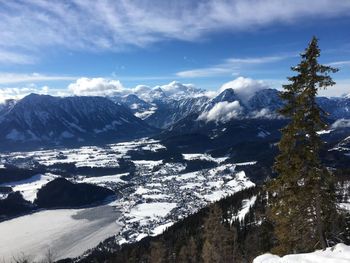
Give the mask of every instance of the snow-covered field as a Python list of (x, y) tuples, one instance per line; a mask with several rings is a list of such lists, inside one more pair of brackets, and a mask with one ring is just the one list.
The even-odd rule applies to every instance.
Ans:
[(50, 165), (62, 163), (74, 163), (76, 167), (119, 167), (118, 160), (126, 155), (127, 152), (131, 150), (140, 149), (156, 151), (165, 147), (157, 142), (159, 141), (148, 139), (140, 139), (140, 140), (110, 144), (105, 147), (93, 146), (87, 146), (71, 149), (58, 149), (37, 151), (25, 152), (0, 153), (0, 166), (9, 161), (18, 164), (29, 162), (27, 161), (33, 160), (43, 165)]
[(340, 243), (333, 247), (328, 248), (324, 251), (320, 250), (310, 253), (296, 254), (288, 255), (281, 257), (274, 255), (268, 253), (260, 256), (254, 259), (253, 263), (350, 263), (350, 247)]
[[(22, 166), (37, 162), (43, 165), (49, 165), (63, 163), (74, 163), (76, 167), (88, 166), (93, 167), (119, 167), (119, 162), (121, 158), (131, 161), (135, 167), (130, 177), (128, 172), (113, 175), (95, 176), (81, 174), (68, 179), (72, 181), (90, 183), (117, 190), (121, 193), (121, 197), (109, 205), (121, 213), (114, 216), (114, 221), (118, 220), (118, 225), (113, 222), (101, 227), (101, 237), (109, 231), (111, 235), (116, 234), (117, 243), (134, 242), (147, 236), (160, 234), (175, 222), (197, 211), (209, 203), (254, 185), (244, 173), (244, 167), (248, 165), (254, 165), (256, 162), (236, 163), (226, 163), (227, 157), (215, 158), (208, 154), (195, 153), (182, 155), (184, 160), (176, 162), (166, 162), (162, 159), (156, 160), (132, 160), (128, 151), (143, 151), (156, 152), (166, 148), (157, 141), (142, 139), (142, 140), (113, 144), (103, 147), (89, 146), (73, 149), (67, 149), (27, 152), (12, 153), (5, 155), (0, 154), (0, 164), (10, 163)], [(61, 228), (67, 229), (68, 232), (62, 231), (65, 239), (72, 239), (68, 244), (74, 248), (76, 241), (78, 248), (89, 248), (91, 240), (97, 241), (88, 234), (78, 242), (74, 235), (69, 235), (69, 230), (76, 227), (77, 220), (73, 220), (71, 216), (75, 210), (53, 210), (44, 211), (31, 215), (0, 223), (0, 233), (8, 224), (9, 229), (18, 227), (18, 229), (24, 228), (26, 224), (33, 225), (37, 222), (44, 222), (46, 217), (48, 222), (57, 215), (57, 222), (62, 221), (62, 225), (55, 227), (48, 224), (39, 224), (29, 231), (31, 238), (24, 238), (25, 231), (16, 232), (15, 238), (9, 240), (0, 235), (0, 247), (10, 243), (17, 239), (24, 239), (22, 247), (29, 251), (42, 251), (46, 248), (41, 242), (50, 236), (60, 236)], [(38, 175), (24, 181), (6, 184), (21, 192), (27, 200), (33, 201), (39, 188), (49, 181), (54, 179), (57, 175), (48, 174)], [(209, 161), (214, 163), (214, 167), (195, 171), (186, 172), (186, 163), (194, 160)], [(70, 256), (79, 254), (84, 250), (75, 249), (71, 251), (58, 241), (60, 255)], [(85, 226), (93, 232), (95, 226), (99, 221), (82, 220), (78, 220), (81, 227)], [(244, 213), (255, 200), (248, 200)], [(77, 237), (82, 232), (77, 228)], [(88, 245), (84, 245), (85, 239)], [(24, 218), (28, 223), (23, 222)], [(62, 211), (66, 211), (65, 215)]]
[(33, 202), (36, 197), (37, 191), (44, 185), (56, 178), (58, 176), (49, 173), (44, 175), (41, 174), (35, 175), (29, 179), (18, 181), (7, 183), (1, 184), (0, 186), (8, 186), (12, 187), (13, 191), (20, 191), (24, 199)]
[(113, 206), (106, 205), (92, 208), (80, 209), (70, 209), (48, 210), (35, 213), (10, 220), (0, 223), (0, 262), (12, 262), (14, 259), (27, 258), (31, 261), (39, 261), (44, 259), (48, 251), (51, 252), (55, 260), (70, 257), (75, 257), (80, 255), (90, 248), (97, 246), (99, 242), (118, 233), (120, 229), (120, 225), (116, 221), (120, 214)]

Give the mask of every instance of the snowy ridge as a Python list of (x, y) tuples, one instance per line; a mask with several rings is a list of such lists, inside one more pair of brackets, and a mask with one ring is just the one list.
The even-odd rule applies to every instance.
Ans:
[(63, 98), (44, 95), (30, 94), (19, 101), (11, 107), (0, 111), (0, 140), (5, 144), (11, 144), (11, 146), (32, 143), (33, 145), (58, 144), (71, 141), (75, 143), (87, 141), (90, 142), (101, 140), (107, 140), (113, 138), (136, 136), (143, 133), (144, 135), (154, 130), (140, 119), (134, 116), (131, 111), (127, 108), (102, 97), (67, 97)]

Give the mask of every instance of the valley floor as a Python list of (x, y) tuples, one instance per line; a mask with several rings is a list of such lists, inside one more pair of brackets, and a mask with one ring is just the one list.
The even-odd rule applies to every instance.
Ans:
[[(244, 173), (245, 166), (255, 165), (255, 162), (239, 163), (226, 162), (227, 157), (215, 158), (208, 154), (197, 154), (179, 153), (177, 159), (170, 161), (164, 159), (169, 152), (165, 146), (154, 140), (142, 139), (142, 140), (113, 144), (103, 147), (90, 146), (73, 149), (13, 153), (0, 156), (3, 165), (9, 164), (29, 168), (33, 162), (48, 167), (52, 165), (59, 165), (72, 164), (77, 168), (86, 167), (84, 171), (68, 179), (77, 183), (90, 183), (109, 188), (119, 192), (120, 198), (106, 206), (80, 210), (70, 209), (43, 211), (0, 223), (0, 232), (5, 234), (0, 236), (0, 254), (7, 259), (22, 252), (26, 254), (42, 256), (48, 249), (53, 249), (55, 259), (79, 256), (86, 250), (95, 246), (101, 241), (115, 234), (117, 243), (131, 243), (142, 239), (147, 236), (154, 236), (160, 234), (175, 222), (195, 212), (209, 203), (255, 185)], [(11, 187), (15, 191), (20, 191), (27, 200), (33, 202), (40, 187), (55, 178), (60, 176), (55, 170), (20, 181), (2, 184)], [(126, 170), (119, 173), (95, 176), (93, 172), (99, 169), (120, 169), (123, 162), (129, 162), (128, 166), (133, 167), (132, 171)], [(90, 171), (89, 175), (83, 175), (85, 171)]]
[(81, 255), (85, 250), (95, 247), (98, 243), (111, 236), (118, 233), (120, 226), (115, 222), (121, 213), (110, 205), (104, 205), (91, 208), (77, 209), (69, 209), (47, 210), (20, 217), (0, 223), (0, 262), (11, 262), (21, 258), (26, 258), (32, 261), (38, 262), (44, 259), (49, 251), (56, 260), (69, 257), (75, 257)]

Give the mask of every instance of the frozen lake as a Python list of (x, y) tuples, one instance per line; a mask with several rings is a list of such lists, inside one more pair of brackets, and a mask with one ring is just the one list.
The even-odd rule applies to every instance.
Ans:
[(10, 220), (0, 223), (0, 262), (12, 262), (14, 258), (25, 257), (34, 261), (41, 261), (50, 249), (55, 260), (70, 257), (75, 257), (81, 255), (85, 251), (98, 245), (98, 243), (111, 236), (118, 233), (121, 227), (116, 221), (120, 215), (119, 211), (114, 207), (106, 205), (96, 207), (80, 209), (70, 209), (48, 210), (42, 211)]

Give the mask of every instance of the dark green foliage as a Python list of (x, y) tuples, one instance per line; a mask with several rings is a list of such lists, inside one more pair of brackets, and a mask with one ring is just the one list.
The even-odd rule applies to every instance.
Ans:
[[(96, 249), (92, 251), (89, 257), (79, 260), (82, 262), (142, 262), (146, 263), (161, 262), (197, 263), (212, 262), (251, 262), (253, 258), (271, 249), (271, 244), (272, 229), (270, 224), (264, 220), (266, 201), (266, 194), (258, 187), (244, 190), (219, 201), (176, 223), (160, 236), (146, 238), (137, 243), (124, 245), (120, 247), (114, 243), (113, 238), (106, 241)], [(243, 221), (236, 220), (232, 222), (232, 217), (242, 206), (242, 200), (251, 198), (253, 196), (257, 196), (257, 200)]]
[(269, 187), (271, 202), (269, 216), (275, 227), (275, 235), (278, 241), (273, 251), (280, 254), (309, 251), (319, 247), (326, 248), (326, 239), (329, 233), (335, 210), (335, 201), (333, 183), (333, 177), (320, 160), (319, 156), (322, 144), (317, 131), (327, 128), (324, 120), (325, 114), (316, 103), (316, 97), (318, 90), (335, 84), (329, 74), (338, 71), (328, 66), (320, 65), (318, 59), (320, 52), (316, 38), (313, 38), (305, 52), (301, 54), (301, 62), (291, 69), (298, 75), (288, 78), (291, 84), (283, 85), (284, 91), (280, 94), (285, 103), (279, 113), (291, 121), (282, 129), (282, 137), (278, 145), (280, 152), (276, 159), (274, 168), (279, 177), (272, 181)]
[(30, 212), (35, 209), (34, 205), (24, 199), (20, 192), (12, 192), (8, 194), (7, 198), (3, 199), (0, 199), (0, 221), (7, 218), (24, 214)]
[(106, 198), (115, 194), (113, 191), (102, 187), (84, 183), (73, 183), (63, 178), (57, 178), (43, 186), (38, 192), (34, 203), (41, 208), (73, 207), (77, 207), (81, 206), (90, 205), (94, 203), (104, 201)]

